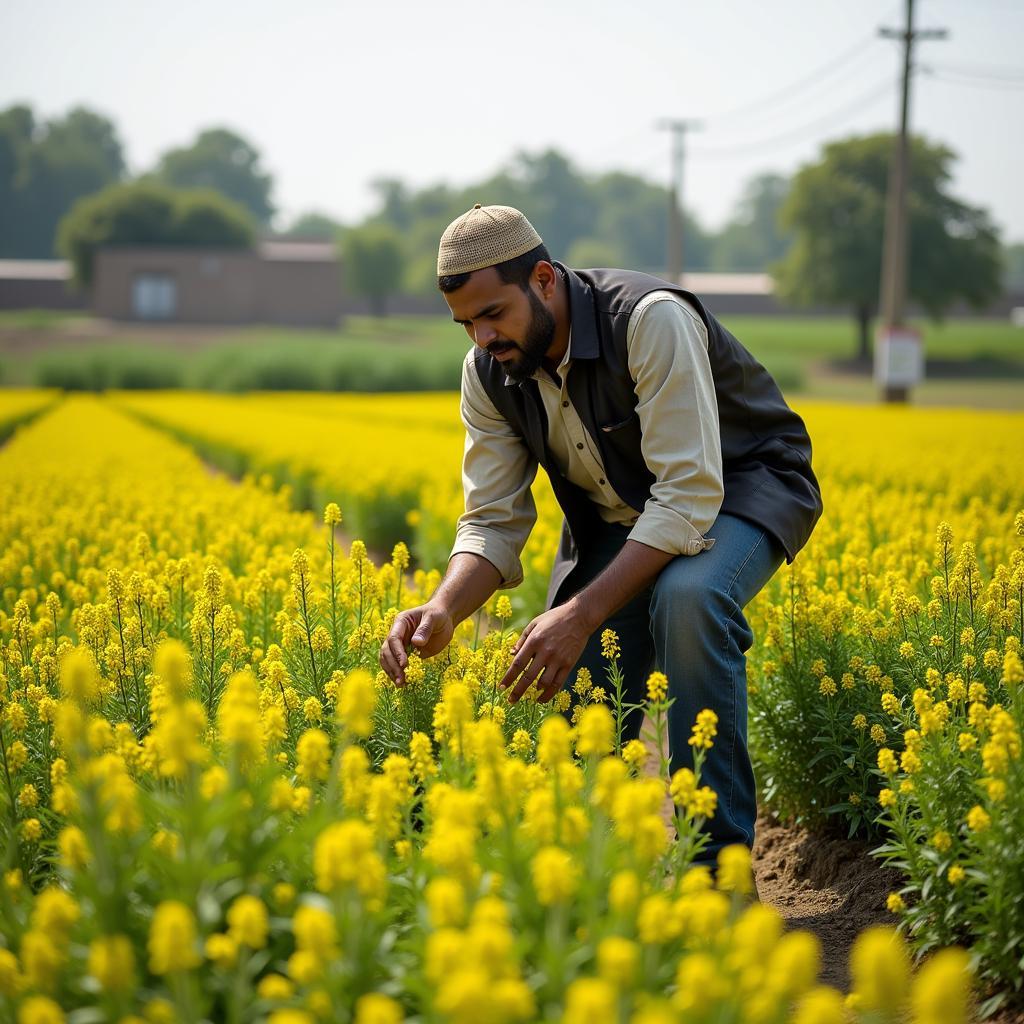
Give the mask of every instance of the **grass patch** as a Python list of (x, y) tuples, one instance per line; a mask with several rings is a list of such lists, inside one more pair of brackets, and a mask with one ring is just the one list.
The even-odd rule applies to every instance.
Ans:
[[(832, 317), (775, 317), (737, 316), (722, 316), (722, 321), (753, 354), (763, 361), (781, 353), (807, 359), (846, 359), (857, 354), (857, 328), (852, 318)], [(986, 359), (1024, 363), (1024, 330), (1005, 320), (964, 319), (934, 324), (929, 321), (915, 320), (911, 325), (922, 331), (927, 358), (969, 361)]]
[[(12, 347), (5, 355), (5, 384), (53, 386), (81, 390), (185, 387), (194, 389), (233, 392), (260, 390), (378, 392), (458, 389), (462, 362), (470, 343), (464, 331), (444, 316), (351, 317), (340, 330), (306, 330), (270, 327), (224, 329), (168, 324), (156, 329), (119, 325), (113, 337), (76, 332), (67, 321), (72, 314), (56, 313), (38, 320), (36, 345)], [(785, 393), (826, 396), (836, 383), (820, 380), (856, 355), (856, 327), (851, 317), (809, 317), (726, 316), (723, 322), (772, 373)], [(930, 377), (954, 385), (961, 379), (976, 383), (972, 396), (995, 384), (999, 395), (981, 404), (1004, 404), (1005, 381), (1024, 376), (1024, 331), (1003, 320), (951, 320), (939, 325), (922, 322)], [(0, 326), (32, 323), (33, 312), (0, 318)], [(848, 374), (852, 385), (873, 391), (869, 376)]]
[(13, 310), (0, 310), (0, 328), (23, 330), (49, 330), (77, 321), (90, 319), (87, 310), (20, 309), (19, 309)]

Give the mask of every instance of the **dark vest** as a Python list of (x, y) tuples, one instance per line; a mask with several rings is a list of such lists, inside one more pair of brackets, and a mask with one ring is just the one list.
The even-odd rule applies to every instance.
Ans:
[[(624, 501), (641, 513), (655, 478), (643, 460), (635, 383), (628, 370), (626, 336), (630, 315), (640, 299), (654, 290), (668, 290), (689, 301), (707, 327), (709, 360), (714, 378), (720, 425), (724, 494), (721, 510), (760, 525), (778, 540), (790, 563), (808, 539), (822, 510), (820, 490), (811, 466), (811, 443), (802, 419), (789, 408), (770, 374), (693, 294), (650, 275), (618, 269), (571, 270), (556, 263), (566, 273), (571, 319), (571, 371), (568, 376), (568, 392), (573, 405), (599, 450), (610, 483)], [(559, 586), (576, 562), (576, 539), (583, 539), (601, 522), (593, 502), (561, 473), (547, 444), (548, 422), (535, 379), (515, 384), (506, 375), (499, 362), (478, 347), (474, 351), (476, 371), (485, 390), (498, 411), (517, 430), (548, 475), (565, 517), (562, 540), (551, 579), (547, 603), (553, 604)]]

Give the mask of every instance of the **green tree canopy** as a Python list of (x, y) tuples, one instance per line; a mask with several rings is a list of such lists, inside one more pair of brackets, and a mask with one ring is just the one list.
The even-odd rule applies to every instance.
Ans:
[[(667, 257), (669, 200), (667, 190), (635, 175), (622, 172), (610, 172), (597, 177), (592, 184), (597, 206), (596, 222), (590, 231), (595, 237), (612, 242), (621, 247), (621, 266), (660, 274), (665, 272)], [(688, 211), (684, 211), (685, 269), (690, 270), (704, 270), (710, 266), (710, 241), (705, 231)]]
[(620, 266), (622, 261), (619, 248), (614, 244), (599, 238), (585, 237), (576, 240), (570, 247), (565, 257), (566, 264), (576, 268), (609, 267)]
[(403, 278), (405, 255), (399, 233), (389, 225), (377, 222), (347, 231), (341, 239), (342, 266), (347, 287), (354, 293), (369, 298), (374, 315), (383, 316), (386, 312), (388, 298), (400, 290)]
[(54, 256), (57, 224), (77, 200), (124, 178), (125, 168), (121, 145), (113, 123), (101, 115), (79, 106), (62, 116), (38, 125), (30, 107), (19, 105), (0, 112), (0, 225), (0, 256), (46, 258)]
[[(823, 304), (851, 308), (860, 325), (860, 356), (866, 357), (869, 350), (869, 329), (879, 298), (886, 193), (893, 135), (882, 133), (864, 137), (856, 137), (826, 145), (821, 160), (798, 171), (781, 214), (783, 225), (794, 232), (794, 241), (786, 257), (774, 267), (778, 293), (786, 300), (802, 305)], [(940, 318), (953, 303), (962, 299), (977, 307), (993, 299), (1001, 290), (1000, 248), (997, 233), (986, 211), (956, 200), (948, 191), (954, 154), (949, 148), (918, 137), (911, 139), (908, 199), (909, 235), (908, 296), (934, 318)]]
[(298, 240), (307, 240), (332, 241), (336, 240), (343, 229), (343, 225), (328, 215), (317, 211), (309, 211), (296, 217), (280, 237)]
[(1007, 291), (1018, 293), (1024, 292), (1024, 243), (1018, 242), (1006, 246), (1004, 250), (1004, 285)]
[(780, 228), (779, 213), (789, 192), (790, 180), (776, 173), (763, 173), (749, 181), (737, 205), (735, 214), (713, 242), (712, 269), (719, 271), (761, 271), (784, 256), (791, 241), (790, 233)]
[(264, 225), (268, 223), (274, 211), (271, 201), (272, 177), (261, 169), (259, 153), (250, 143), (225, 127), (203, 130), (191, 146), (173, 149), (163, 155), (153, 175), (159, 180), (176, 188), (212, 188), (248, 209), (257, 223)]
[(0, 112), (0, 225), (4, 226), (0, 234), (0, 256), (30, 256), (31, 252), (24, 250), (23, 195), (24, 180), (20, 173), (28, 150), (31, 146), (35, 126), (33, 112), (26, 105), (17, 105)]
[(231, 248), (248, 248), (255, 240), (255, 227), (247, 210), (211, 189), (176, 190), (154, 181), (147, 180), (113, 186), (78, 201), (60, 223), (58, 237), (59, 250), (72, 262), (75, 282), (84, 287), (92, 283), (95, 251), (103, 245), (190, 245)]
[[(510, 163), (489, 178), (462, 188), (439, 184), (416, 190), (393, 178), (381, 178), (373, 183), (380, 205), (368, 223), (386, 223), (401, 234), (409, 261), (404, 288), (420, 294), (436, 293), (436, 257), (438, 240), (448, 223), (476, 203), (510, 205), (523, 210), (541, 235), (553, 257), (571, 264), (575, 246), (588, 240), (602, 243), (604, 254), (623, 266), (663, 273), (666, 261), (668, 198), (666, 189), (634, 175), (619, 172), (593, 176), (582, 173), (558, 151), (549, 150), (536, 154), (519, 152)], [(686, 217), (686, 261), (689, 268), (708, 268), (710, 253), (709, 238), (692, 217)], [(590, 246), (591, 255), (600, 255)]]

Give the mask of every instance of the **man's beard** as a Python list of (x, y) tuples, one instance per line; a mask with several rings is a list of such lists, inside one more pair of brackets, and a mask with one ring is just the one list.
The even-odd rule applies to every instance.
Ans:
[(530, 378), (541, 365), (544, 357), (554, 340), (556, 324), (554, 316), (532, 291), (528, 291), (531, 309), (531, 319), (522, 343), (514, 343), (520, 351), (518, 359), (509, 362), (505, 367), (506, 375), (515, 382), (520, 383)]

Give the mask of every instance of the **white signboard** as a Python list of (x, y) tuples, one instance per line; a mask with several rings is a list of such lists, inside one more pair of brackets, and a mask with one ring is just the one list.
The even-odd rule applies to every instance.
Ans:
[(882, 328), (876, 334), (874, 354), (874, 373), (876, 385), (885, 388), (909, 388), (919, 383), (923, 378), (923, 348), (920, 333), (912, 328), (900, 327), (896, 328)]

